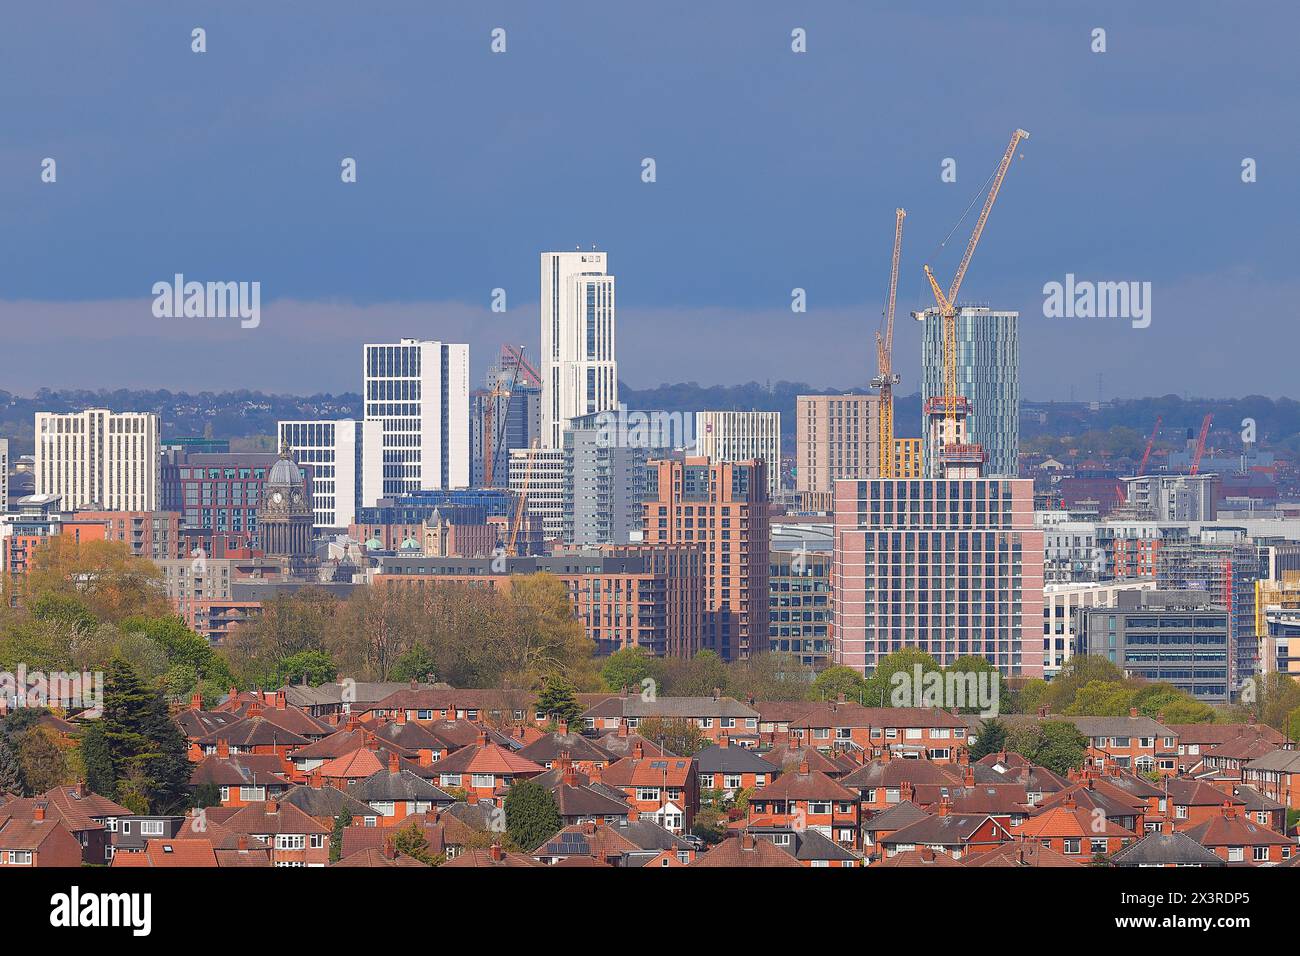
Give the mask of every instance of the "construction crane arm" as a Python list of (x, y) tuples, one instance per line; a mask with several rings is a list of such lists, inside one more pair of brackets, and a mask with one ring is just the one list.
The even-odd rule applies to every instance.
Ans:
[(1137, 474), (1139, 476), (1145, 475), (1150, 456), (1162, 421), (1162, 416), (1158, 415), (1151, 434), (1145, 448)]
[(955, 304), (961, 285), (1001, 187), (1015, 152), (1022, 140), (1029, 138), (1029, 133), (1021, 128), (1014, 132), (995, 174), (993, 182), (950, 287), (947, 297), (948, 301)]
[(1198, 475), (1200, 464), (1204, 454), (1207, 436), (1212, 420), (1212, 414), (1208, 414), (1204, 417), (1195, 448), (1194, 456), (1191, 465), (1189, 475)]

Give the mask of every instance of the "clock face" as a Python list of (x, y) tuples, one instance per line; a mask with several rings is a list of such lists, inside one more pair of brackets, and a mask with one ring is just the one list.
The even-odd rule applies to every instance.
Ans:
[(278, 490), (272, 494), (271, 499), (274, 504), (280, 504), (284, 501), (283, 496)]

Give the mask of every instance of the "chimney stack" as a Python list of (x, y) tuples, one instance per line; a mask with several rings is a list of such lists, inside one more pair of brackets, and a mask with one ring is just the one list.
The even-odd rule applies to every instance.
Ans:
[(219, 759), (228, 759), (230, 755), (229, 745), (228, 740), (224, 738), (220, 738), (217, 742), (216, 749), (216, 754)]
[(633, 746), (633, 755), (634, 759), (642, 759), (644, 755), (644, 749), (641, 742), (638, 739)]
[(1130, 707), (1129, 712), (1129, 718), (1136, 718), (1138, 715), (1138, 709), (1135, 707)]
[(38, 821), (44, 821), (46, 818), (46, 811), (47, 805), (43, 802), (39, 802), (33, 805), (33, 820)]
[(400, 757), (398, 753), (394, 751), (389, 753), (388, 766), (389, 773), (395, 774), (401, 771), (400, 761)]
[(192, 710), (202, 710), (202, 696), (200, 692), (196, 690), (193, 694), (191, 699), (190, 706)]
[(500, 863), (504, 858), (504, 852), (500, 844), (494, 842), (490, 848), (489, 855), (491, 862), (496, 863)]
[(718, 745), (723, 748), (729, 747), (729, 735), (725, 733), (721, 733), (718, 739)]

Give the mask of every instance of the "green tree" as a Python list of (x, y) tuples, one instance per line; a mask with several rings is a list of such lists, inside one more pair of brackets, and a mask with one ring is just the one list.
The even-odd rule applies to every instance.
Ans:
[(1059, 674), (1050, 683), (1045, 700), (1052, 713), (1064, 713), (1071, 706), (1078, 691), (1092, 681), (1119, 682), (1125, 679), (1124, 673), (1117, 665), (1103, 657), (1092, 655), (1075, 655), (1063, 664)]
[(504, 805), (507, 832), (516, 845), (532, 851), (558, 832), (562, 826), (562, 820), (553, 796), (547, 788), (532, 781), (525, 780), (514, 783), (507, 792)]
[(317, 650), (303, 650), (287, 657), (281, 663), (281, 670), (288, 680), (305, 680), (310, 686), (317, 687), (336, 680), (338, 671), (332, 659), (327, 653)]
[(1093, 680), (1078, 689), (1071, 703), (1062, 712), (1069, 715), (1086, 716), (1126, 716), (1134, 704), (1138, 688), (1126, 682), (1097, 680)]
[(27, 792), (34, 794), (44, 793), (53, 788), (70, 782), (68, 761), (53, 732), (39, 725), (28, 728), (17, 740), (17, 754)]
[(412, 823), (397, 830), (394, 836), (394, 846), (397, 852), (408, 855), (426, 864), (432, 864), (434, 859), (424, 832), (419, 825)]
[(1046, 721), (1041, 724), (1043, 735), (1043, 743), (1031, 759), (1035, 763), (1061, 775), (1067, 774), (1069, 770), (1081, 767), (1086, 755), (1088, 740), (1077, 728), (1074, 724), (1067, 721)]
[(100, 721), (115, 793), (114, 799), (127, 799), (127, 793), (143, 797), (152, 813), (167, 813), (179, 811), (189, 804), (187, 788), (190, 770), (185, 739), (169, 716), (166, 702), (161, 692), (144, 686), (130, 665), (120, 657), (111, 662), (105, 685), (104, 711)]
[(0, 791), (23, 796), (33, 796), (33, 790), (28, 786), (22, 763), (21, 742), (27, 731), (37, 726), (38, 719), (45, 711), (32, 708), (20, 708), (10, 713), (0, 721)]
[[(1013, 702), (1010, 688), (996, 667), (984, 657), (976, 655), (966, 655), (958, 658), (948, 668), (944, 669), (945, 674), (966, 675), (987, 675), (980, 679), (985, 683), (985, 689), (996, 687), (998, 713), (1007, 713), (1011, 711)], [(980, 713), (986, 710), (986, 705), (979, 701), (979, 683), (972, 687), (967, 680), (964, 684), (967, 691), (965, 695), (967, 705), (960, 708), (963, 713)], [(945, 701), (945, 705), (949, 707), (957, 706), (957, 700)], [(975, 691), (974, 697), (969, 691)]]
[(572, 685), (562, 676), (554, 675), (545, 679), (537, 700), (537, 710), (558, 721), (565, 721), (576, 727), (584, 709), (578, 702)]
[(349, 810), (345, 807), (335, 816), (331, 837), (329, 855), (329, 862), (333, 863), (341, 860), (344, 835), (344, 830), (351, 825), (353, 819)]
[(753, 654), (745, 659), (733, 662), (727, 666), (726, 686), (730, 695), (744, 700), (793, 701), (806, 699), (809, 690), (811, 673), (808, 668), (804, 667), (796, 655), (786, 652), (764, 652)]
[(1007, 743), (1008, 729), (1006, 724), (996, 718), (984, 720), (981, 724), (974, 742), (969, 749), (970, 760), (978, 760), (991, 753), (1001, 753)]
[(813, 681), (807, 696), (811, 700), (836, 700), (842, 693), (846, 700), (862, 703), (867, 706), (878, 704), (877, 700), (868, 697), (870, 686), (867, 680), (853, 668), (841, 665), (836, 665), (823, 669)]
[(639, 646), (629, 646), (616, 651), (607, 658), (601, 669), (601, 677), (607, 689), (615, 693), (619, 692), (625, 687), (634, 692), (640, 692), (643, 679), (650, 678), (658, 682), (656, 660), (646, 649)]
[[(932, 655), (915, 648), (903, 648), (881, 659), (868, 682), (866, 697), (866, 706), (913, 706), (915, 698), (915, 668), (920, 665), (922, 676), (932, 672), (942, 672), (942, 667)], [(894, 680), (896, 674), (906, 675), (906, 683)]]
[(654, 717), (641, 720), (637, 729), (638, 734), (647, 740), (661, 744), (664, 749), (670, 753), (686, 757), (693, 756), (709, 744), (709, 740), (695, 721), (683, 718), (671, 718)]
[(418, 644), (399, 656), (395, 663), (390, 676), (395, 681), (404, 681), (415, 680), (419, 682), (428, 682), (438, 674), (438, 662), (430, 648), (422, 644)]
[(690, 658), (671, 658), (664, 661), (663, 686), (658, 688), (658, 694), (691, 697), (711, 696), (715, 691), (726, 692), (728, 673), (726, 665), (715, 651), (702, 650)]
[(80, 751), (87, 787), (92, 791), (110, 799), (114, 799), (116, 792), (116, 774), (102, 720), (89, 721), (80, 736)]

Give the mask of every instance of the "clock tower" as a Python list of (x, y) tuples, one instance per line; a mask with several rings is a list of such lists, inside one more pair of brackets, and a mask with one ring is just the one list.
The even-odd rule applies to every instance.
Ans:
[(312, 556), (312, 541), (313, 513), (307, 496), (304, 477), (298, 465), (291, 459), (288, 443), (281, 446), (280, 455), (264, 483), (258, 511), (258, 523), (265, 556), (284, 560), (299, 569), (309, 562)]

